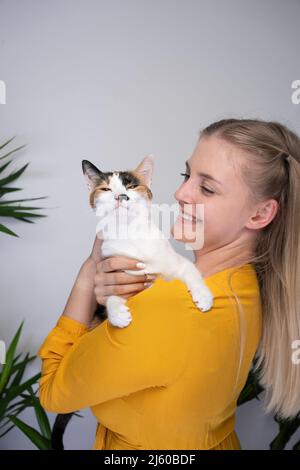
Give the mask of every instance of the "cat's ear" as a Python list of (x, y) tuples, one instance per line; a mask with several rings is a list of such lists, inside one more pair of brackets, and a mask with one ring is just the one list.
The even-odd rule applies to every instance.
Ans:
[(89, 191), (92, 191), (99, 182), (99, 179), (101, 179), (102, 172), (94, 165), (90, 162), (87, 160), (82, 160), (82, 168), (83, 172)]
[(154, 162), (153, 155), (148, 155), (144, 157), (144, 158), (137, 167), (134, 171), (136, 173), (142, 178), (146, 185), (150, 188), (152, 183), (153, 172), (154, 166)]

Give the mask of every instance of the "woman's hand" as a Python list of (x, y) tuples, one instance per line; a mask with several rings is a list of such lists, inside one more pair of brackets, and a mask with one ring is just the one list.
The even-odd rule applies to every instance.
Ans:
[(95, 287), (94, 291), (98, 304), (106, 305), (107, 298), (112, 295), (117, 295), (126, 299), (151, 286), (156, 276), (148, 274), (140, 275), (127, 274), (122, 270), (136, 270), (145, 269), (145, 266), (138, 267), (139, 260), (121, 256), (115, 256), (103, 259), (97, 263), (95, 282)]

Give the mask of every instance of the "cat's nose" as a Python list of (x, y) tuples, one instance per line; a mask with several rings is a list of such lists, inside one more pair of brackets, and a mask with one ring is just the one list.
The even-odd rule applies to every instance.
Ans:
[(122, 202), (122, 200), (128, 201), (129, 199), (128, 195), (124, 194), (119, 194), (121, 195), (115, 195), (115, 199), (120, 200), (118, 201)]

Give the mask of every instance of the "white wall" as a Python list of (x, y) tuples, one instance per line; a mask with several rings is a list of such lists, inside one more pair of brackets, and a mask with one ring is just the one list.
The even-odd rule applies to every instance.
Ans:
[[(87, 193), (81, 170), (81, 160), (85, 158), (98, 164), (104, 170), (133, 168), (147, 152), (158, 157), (153, 188), (156, 202), (174, 203), (173, 195), (180, 182), (185, 160), (194, 147), (199, 129), (214, 120), (226, 117), (255, 117), (280, 120), (300, 132), (300, 107), (291, 102), (291, 82), (299, 78), (300, 5), (297, 0), (286, 2), (278, 0), (151, 0), (43, 0), (1, 0), (0, 5), (0, 79), (6, 83), (6, 104), (0, 104), (0, 142), (16, 134), (16, 143), (28, 143), (27, 148), (19, 153), (12, 168), (20, 168), (21, 164), (29, 161), (30, 165), (18, 184), (25, 189), (17, 196), (24, 197), (50, 196), (46, 201), (36, 201), (47, 208), (44, 212), (49, 216), (34, 225), (9, 221), (9, 226), (20, 235), (20, 239), (1, 235), (1, 309), (0, 338), (9, 341), (23, 318), (26, 318), (20, 350), (35, 352), (56, 322), (62, 311), (79, 267), (88, 254), (94, 238), (95, 219), (88, 206)], [(277, 431), (272, 418), (264, 415), (257, 402), (252, 402), (238, 409), (236, 428), (244, 449), (266, 449)], [(87, 409), (84, 419), (74, 418), (66, 433), (66, 448), (91, 449), (95, 430), (95, 420)], [(17, 430), (13, 430), (0, 443), (2, 449), (30, 449), (32, 444)], [(39, 358), (28, 372), (28, 376), (39, 371), (40, 363)], [(36, 426), (32, 413), (27, 411), (23, 419)]]

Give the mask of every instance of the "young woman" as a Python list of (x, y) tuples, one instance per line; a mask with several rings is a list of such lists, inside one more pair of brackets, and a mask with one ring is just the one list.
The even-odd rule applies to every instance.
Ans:
[[(257, 356), (256, 368), (260, 368), (260, 380), (265, 389), (265, 411), (278, 413), (282, 417), (293, 417), (300, 411), (300, 366), (293, 358), (294, 346), (300, 338), (300, 322), (296, 294), (299, 242), (299, 214), (300, 142), (297, 135), (277, 122), (228, 119), (213, 123), (202, 131), (194, 151), (186, 163), (183, 182), (174, 195), (184, 212), (185, 204), (204, 204), (204, 246), (195, 252), (195, 261), (214, 297), (214, 307), (208, 312), (202, 313), (195, 307), (184, 284), (178, 280), (168, 282), (157, 278), (150, 289), (145, 288), (146, 276), (136, 277), (122, 271), (135, 268), (138, 261), (118, 256), (101, 260), (98, 255), (101, 241), (96, 239), (92, 252), (81, 268), (62, 315), (38, 351), (43, 364), (39, 392), (40, 401), (47, 411), (66, 413), (90, 406), (99, 423), (93, 449), (242, 449), (234, 428), (237, 399), (245, 384), (253, 359)], [(103, 305), (110, 294), (125, 296), (134, 321), (126, 328), (115, 328), (106, 321), (98, 325), (93, 321), (97, 302)], [(196, 224), (180, 217), (172, 228), (172, 236), (179, 235), (178, 224)]]

